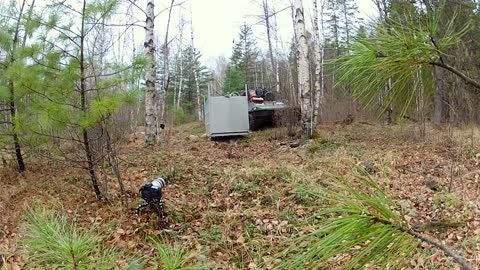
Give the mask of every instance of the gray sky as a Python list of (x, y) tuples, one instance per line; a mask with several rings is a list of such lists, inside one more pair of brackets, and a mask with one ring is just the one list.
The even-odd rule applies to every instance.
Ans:
[[(182, 14), (187, 22), (184, 29), (184, 44), (190, 44), (190, 21), (192, 13), (196, 48), (202, 53), (203, 62), (211, 67), (218, 56), (230, 57), (234, 40), (238, 38), (240, 26), (245, 22), (250, 25), (258, 21), (257, 15), (261, 15), (262, 11), (260, 4), (263, 0), (175, 0), (175, 3), (184, 3), (180, 6), (175, 7), (172, 16), (169, 37), (172, 38), (178, 35), (180, 14)], [(278, 28), (278, 35), (285, 49), (293, 34), (291, 12), (289, 8), (290, 0), (268, 0), (270, 7), (275, 9), (278, 13), (276, 17)], [(136, 27), (131, 29), (125, 41), (130, 40), (129, 44), (118, 44), (119, 47), (130, 46), (142, 46), (146, 31), (141, 27)], [(360, 16), (365, 18), (375, 16), (376, 12), (372, 0), (356, 0), (360, 11)], [(156, 18), (155, 29), (158, 39), (163, 42), (168, 12), (163, 12)], [(261, 25), (253, 25), (253, 30), (259, 46), (262, 50), (267, 48), (265, 27)], [(303, 0), (307, 25), (307, 29), (311, 29), (311, 10), (312, 0)], [(155, 13), (168, 9), (171, 0), (155, 0)], [(146, 15), (133, 7), (134, 16), (142, 26)], [(82, 0), (66, 0), (70, 4), (80, 8)], [(146, 0), (136, 0), (135, 3), (142, 9), (146, 8)], [(36, 0), (36, 5), (42, 6), (48, 4), (51, 0)], [(125, 15), (119, 15), (118, 19), (122, 22), (126, 19)], [(125, 13), (125, 5), (119, 9)], [(128, 5), (128, 0), (120, 1)], [(320, 6), (323, 0), (318, 0)], [(280, 51), (283, 48), (280, 43)], [(8, 0), (0, 0), (2, 2)]]
[[(212, 64), (214, 58), (221, 56), (230, 57), (232, 49), (233, 42), (238, 36), (240, 26), (245, 22), (251, 24), (259, 20), (254, 17), (261, 14), (260, 0), (190, 0), (184, 4), (182, 8), (176, 8), (172, 21), (172, 26), (171, 30), (173, 35), (178, 31), (178, 19), (179, 12), (183, 12), (186, 20), (190, 22), (190, 8), (193, 16), (193, 21), (195, 41), (196, 47), (202, 52), (204, 61), (208, 64)], [(280, 38), (285, 44), (291, 39), (293, 32), (291, 13), (289, 8), (277, 14), (277, 20)], [(360, 16), (365, 18), (375, 16), (375, 9), (372, 0), (356, 0), (360, 11)], [(252, 26), (258, 43), (261, 48), (266, 48), (266, 33), (263, 25)], [(290, 5), (290, 0), (269, 0), (270, 6), (274, 6), (276, 11), (282, 10)], [(303, 0), (307, 21), (307, 29), (311, 29), (311, 0)], [(167, 15), (165, 11), (158, 19), (157, 26), (157, 32), (161, 37), (164, 33), (164, 27)], [(184, 38), (188, 43), (190, 39), (190, 26), (189, 22), (185, 29)], [(163, 10), (169, 2), (165, 0), (158, 4), (157, 10)]]

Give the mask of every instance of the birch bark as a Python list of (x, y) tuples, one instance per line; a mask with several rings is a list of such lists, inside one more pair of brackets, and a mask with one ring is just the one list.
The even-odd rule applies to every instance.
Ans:
[(313, 20), (314, 24), (314, 34), (316, 42), (315, 47), (314, 45), (315, 53), (316, 66), (315, 75), (315, 99), (313, 114), (313, 125), (318, 124), (319, 118), (320, 108), (323, 106), (324, 92), (322, 73), (321, 71), (323, 68), (323, 55), (322, 50), (324, 41), (321, 38), (319, 29), (318, 10), (318, 0), (313, 0), (313, 10), (314, 16)]
[(202, 113), (201, 100), (200, 93), (200, 89), (196, 67), (196, 51), (194, 43), (193, 21), (193, 18), (191, 18), (191, 38), (192, 58), (192, 70), (194, 77), (196, 89), (196, 93), (197, 109), (196, 107), (198, 119), (199, 121), (203, 121)]
[(308, 57), (308, 47), (305, 24), (303, 4), (302, 0), (295, 0), (294, 4), (295, 24), (297, 43), (297, 57), (298, 65), (297, 63), (298, 81), (298, 88), (300, 100), (301, 112), (301, 116), (303, 136), (311, 138), (313, 133), (312, 124), (312, 113), (311, 94), (309, 82), (310, 81)]
[(156, 108), (156, 78), (157, 80), (155, 52), (156, 51), (154, 39), (154, 0), (148, 0), (147, 4), (146, 15), (145, 38), (144, 46), (146, 52), (146, 56), (149, 61), (146, 72), (145, 87), (145, 141), (146, 145), (153, 145), (156, 143), (157, 127), (157, 115), (155, 114)]

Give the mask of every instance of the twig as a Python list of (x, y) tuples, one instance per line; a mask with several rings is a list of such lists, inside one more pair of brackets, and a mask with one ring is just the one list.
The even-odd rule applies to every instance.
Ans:
[(452, 66), (449, 65), (445, 63), (437, 62), (439, 61), (433, 61), (435, 62), (430, 62), (430, 65), (437, 66), (441, 67), (453, 73), (463, 79), (465, 83), (473, 86), (479, 90), (480, 90), (480, 82), (477, 81), (472, 79), (463, 73)]
[(420, 240), (427, 243), (431, 244), (435, 246), (441, 250), (448, 256), (454, 259), (458, 264), (462, 266), (464, 270), (476, 270), (468, 264), (464, 258), (459, 255), (454, 251), (437, 240), (435, 239), (415, 231), (411, 229), (407, 229), (399, 226), (390, 222), (377, 217), (374, 217), (372, 220), (375, 222), (380, 223), (398, 228), (401, 232), (407, 233)]
[(433, 245), (440, 249), (447, 255), (451, 257), (466, 270), (474, 270), (474, 268), (467, 263), (464, 258), (457, 254), (451, 249), (443, 244), (439, 241), (435, 239), (429, 237), (412, 230), (406, 230), (405, 232), (415, 237), (416, 238)]

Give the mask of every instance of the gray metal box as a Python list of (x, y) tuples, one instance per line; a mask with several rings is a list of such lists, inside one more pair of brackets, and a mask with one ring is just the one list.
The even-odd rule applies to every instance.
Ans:
[(226, 136), (247, 135), (249, 131), (248, 101), (246, 96), (209, 96), (205, 104), (205, 119), (207, 135), (211, 138), (213, 137)]

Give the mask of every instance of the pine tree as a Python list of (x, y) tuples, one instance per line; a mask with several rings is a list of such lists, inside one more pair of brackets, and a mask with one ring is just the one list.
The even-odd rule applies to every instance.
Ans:
[(449, 56), (446, 52), (460, 46), (464, 37), (468, 33), (470, 28), (469, 24), (456, 23), (458, 16), (453, 16), (445, 22), (443, 21), (445, 8), (441, 5), (432, 7), (432, 12), (413, 13), (409, 16), (392, 17), (376, 27), (375, 34), (370, 38), (363, 39), (354, 44), (352, 54), (343, 56), (339, 61), (339, 72), (342, 74), (340, 80), (351, 85), (354, 95), (367, 101), (369, 105), (375, 104), (373, 100), (380, 97), (384, 94), (383, 90), (386, 84), (390, 86), (388, 98), (385, 105), (387, 112), (393, 102), (402, 107), (399, 115), (404, 115), (408, 110), (412, 102), (419, 93), (424, 95), (420, 98), (430, 98), (435, 87), (433, 75), (433, 70), (441, 68), (444, 74), (449, 74), (472, 88), (476, 93), (480, 93), (480, 82), (474, 79), (465, 71), (451, 64)]
[(226, 68), (225, 77), (223, 88), (225, 93), (239, 92), (245, 89), (245, 83), (246, 79), (243, 70), (239, 69), (235, 67), (230, 66)]
[(327, 0), (325, 4), (326, 26), (328, 30), (327, 39), (328, 42), (335, 51), (335, 55), (338, 56), (342, 48), (347, 48), (351, 45), (353, 37), (355, 36), (355, 28), (359, 25), (359, 21), (357, 17), (359, 12), (356, 4), (354, 0)]
[(243, 74), (245, 74), (245, 83), (254, 88), (258, 86), (257, 69), (257, 64), (259, 52), (253, 33), (252, 29), (249, 25), (245, 24), (240, 27), (240, 32), (238, 40), (235, 44), (233, 50), (231, 60), (231, 64), (234, 68), (242, 70)]
[(206, 93), (207, 85), (211, 78), (211, 72), (200, 62), (201, 54), (198, 50), (192, 50), (191, 46), (183, 49), (182, 56), (183, 75), (180, 79), (183, 86), (183, 90), (179, 99), (181, 101), (182, 107), (191, 114), (196, 114), (197, 99), (198, 95), (197, 90), (197, 81), (200, 90), (199, 93), (201, 95)]
[[(0, 127), (5, 126), (6, 133), (0, 132), (0, 148), (4, 143), (7, 147), (11, 146), (15, 154), (18, 165), (18, 170), (21, 172), (25, 171), (25, 165), (21, 145), (20, 122), (19, 107), (21, 86), (14, 73), (17, 68), (23, 61), (22, 57), (19, 57), (19, 51), (23, 49), (26, 45), (27, 37), (35, 27), (27, 27), (31, 20), (31, 14), (34, 2), (30, 5), (30, 11), (27, 10), (26, 0), (21, 2), (19, 10), (15, 9), (16, 1), (11, 1), (7, 6), (6, 11), (11, 16), (5, 16), (0, 19), (1, 28), (0, 33), (0, 113), (4, 117), (0, 118)], [(26, 12), (28, 15), (25, 20), (23, 17)]]
[[(58, 146), (55, 152), (63, 155), (65, 159), (87, 170), (97, 197), (102, 197), (96, 171), (104, 148), (109, 148), (98, 134), (108, 134), (108, 121), (123, 103), (134, 98), (136, 92), (118, 90), (120, 84), (131, 81), (138, 74), (136, 67), (143, 68), (145, 60), (137, 61), (128, 66), (107, 60), (111, 58), (104, 55), (108, 50), (102, 37), (106, 37), (108, 32), (103, 22), (116, 10), (118, 2), (113, 0), (88, 1), (84, 0), (79, 10), (75, 10), (66, 2), (54, 3), (40, 15), (35, 15), (35, 22), (41, 26), (38, 34), (40, 42), (24, 49), (21, 54), (27, 59), (21, 63), (11, 72), (19, 80), (19, 86), (29, 91), (29, 114), (21, 121), (23, 128), (42, 140), (52, 139)], [(66, 152), (62, 151), (60, 142), (64, 142), (70, 146), (76, 146), (82, 151)], [(79, 21), (79, 28), (69, 27)]]

